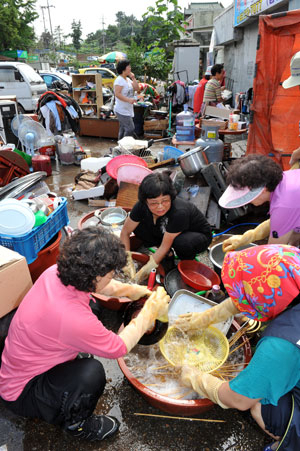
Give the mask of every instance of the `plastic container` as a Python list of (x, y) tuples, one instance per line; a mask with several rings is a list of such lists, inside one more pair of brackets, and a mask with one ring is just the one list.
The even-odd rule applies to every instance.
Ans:
[(145, 167), (147, 167), (147, 165), (146, 161), (139, 157), (134, 155), (120, 155), (113, 158), (107, 163), (106, 168), (107, 173), (112, 177), (112, 178), (117, 179), (117, 172), (119, 168), (122, 164), (131, 163), (141, 165)]
[(80, 150), (78, 150), (74, 152), (74, 164), (79, 166), (81, 165), (81, 161), (85, 159), (86, 159), (86, 155), (84, 151)]
[[(163, 394), (160, 394), (154, 391), (152, 387), (147, 386), (141, 383), (134, 374), (132, 374), (125, 362), (124, 358), (117, 359), (120, 368), (126, 378), (146, 401), (152, 406), (158, 409), (173, 415), (178, 415), (191, 417), (192, 416), (201, 414), (208, 410), (212, 409), (215, 405), (213, 402), (206, 398), (196, 399), (175, 399)], [(245, 367), (250, 361), (252, 356), (251, 347), (249, 341), (246, 337), (242, 336), (241, 340), (244, 342), (243, 348), (244, 356), (241, 366)], [(233, 331), (236, 332), (241, 328), (236, 321), (233, 321), (232, 326)], [(138, 346), (131, 351), (134, 354), (138, 348)], [(123, 330), (124, 326), (122, 325), (118, 332), (119, 333)]]
[(219, 285), (213, 285), (211, 290), (207, 292), (206, 297), (210, 300), (215, 301), (213, 302), (219, 303), (223, 301), (226, 297), (225, 293), (222, 291)]
[(42, 155), (45, 155), (50, 157), (54, 157), (56, 152), (56, 144), (54, 136), (50, 136), (48, 137), (42, 141), (40, 143), (39, 153)]
[(175, 147), (171, 146), (166, 146), (164, 147), (163, 156), (163, 160), (165, 160), (173, 158), (177, 161), (178, 157), (179, 157), (185, 153)]
[(49, 156), (43, 155), (34, 155), (36, 156), (32, 157), (32, 165), (34, 172), (43, 171), (47, 173), (47, 177), (48, 176), (52, 175), (52, 171), (51, 160)]
[(40, 275), (49, 267), (55, 264), (59, 253), (59, 247), (62, 236), (62, 232), (58, 232), (42, 250), (38, 254), (37, 258), (34, 262), (29, 265), (29, 269), (33, 283), (37, 280)]
[(25, 160), (29, 167), (30, 166), (31, 166), (32, 159), (31, 155), (27, 154), (24, 152), (17, 149), (14, 149), (14, 152), (18, 154)]
[(195, 260), (182, 260), (177, 266), (183, 280), (186, 284), (198, 290), (204, 290), (211, 289), (212, 285), (217, 284), (219, 285), (221, 281), (217, 273), (210, 268), (204, 264)]
[(69, 221), (67, 210), (67, 202), (66, 198), (62, 197), (62, 202), (58, 207), (48, 218), (46, 223), (23, 235), (16, 237), (0, 234), (0, 244), (17, 252), (24, 256), (29, 264), (36, 260), (38, 253), (64, 226), (68, 225)]
[(189, 112), (188, 110), (188, 106), (186, 103), (184, 106), (184, 111), (176, 115), (176, 140), (179, 141), (194, 141), (195, 139), (195, 122), (193, 113)]
[(122, 181), (129, 183), (138, 184), (138, 185), (142, 182), (145, 177), (152, 173), (153, 172), (149, 169), (141, 165), (137, 164), (130, 163), (121, 164), (117, 171), (117, 182), (119, 186)]
[(59, 158), (62, 165), (69, 165), (74, 163), (74, 154), (75, 144), (73, 136), (72, 136), (67, 135), (62, 138), (62, 141), (58, 140), (57, 145), (57, 149)]

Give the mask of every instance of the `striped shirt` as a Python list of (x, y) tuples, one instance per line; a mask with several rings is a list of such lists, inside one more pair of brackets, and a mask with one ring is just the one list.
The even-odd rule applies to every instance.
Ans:
[(206, 103), (213, 102), (217, 103), (219, 101), (217, 100), (221, 98), (221, 87), (219, 81), (213, 78), (207, 82), (205, 86), (205, 90), (203, 100)]

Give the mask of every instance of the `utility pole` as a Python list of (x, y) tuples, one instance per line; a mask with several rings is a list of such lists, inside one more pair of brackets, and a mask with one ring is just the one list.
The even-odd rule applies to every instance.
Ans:
[(44, 9), (48, 8), (45, 6), (41, 6), (43, 19), (44, 29), (45, 34), (46, 32), (46, 26), (45, 22)]
[(102, 29), (103, 45), (103, 52), (105, 55), (105, 39), (106, 33), (104, 28), (105, 22), (104, 23), (104, 18), (102, 15)]
[(53, 33), (51, 19), (50, 11), (50, 7), (54, 7), (54, 5), (49, 5), (49, 1), (47, 0), (47, 6), (49, 19), (50, 29), (51, 35), (53, 40)]

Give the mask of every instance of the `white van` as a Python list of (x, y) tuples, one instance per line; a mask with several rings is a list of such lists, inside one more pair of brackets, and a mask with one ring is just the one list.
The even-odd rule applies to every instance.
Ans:
[(38, 100), (41, 95), (42, 94), (47, 91), (47, 87), (40, 75), (30, 66), (24, 63), (18, 62), (0, 62), (0, 96), (7, 96), (12, 95), (17, 97), (18, 107), (20, 112), (31, 112), (36, 110)]

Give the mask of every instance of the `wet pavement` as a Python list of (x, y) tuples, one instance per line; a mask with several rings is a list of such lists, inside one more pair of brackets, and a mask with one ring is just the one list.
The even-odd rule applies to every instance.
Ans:
[[(143, 413), (163, 415), (169, 415), (149, 405), (129, 383), (120, 370), (116, 360), (100, 359), (104, 366), (107, 378), (107, 384), (104, 393), (97, 404), (96, 413), (115, 415), (121, 423), (120, 431), (112, 438), (98, 443), (91, 443), (78, 439), (74, 439), (58, 428), (38, 420), (27, 419), (19, 417), (8, 411), (0, 400), (0, 451), (63, 451), (100, 450), (119, 451), (160, 451), (175, 450), (224, 451), (228, 450), (237, 451), (261, 451), (270, 441), (251, 418), (248, 412), (240, 412), (232, 409), (224, 410), (217, 406), (209, 411), (193, 417), (214, 420), (223, 420), (224, 423), (190, 421), (184, 419), (174, 420), (166, 418), (136, 417), (133, 413)], [(68, 211), (71, 227), (76, 228), (80, 218), (87, 213), (93, 211), (96, 207), (89, 207), (87, 200), (75, 201), (71, 199), (70, 192), (74, 182), (74, 177), (79, 171), (79, 166), (58, 166), (53, 161), (53, 175), (46, 180), (51, 190), (68, 198)], [(115, 141), (96, 138), (79, 138), (84, 148), (91, 150), (93, 156), (102, 156), (109, 152), (109, 148), (116, 145)], [(122, 313), (113, 311), (97, 306), (96, 313), (107, 328), (117, 331), (122, 321)], [(152, 148), (154, 152), (163, 149), (165, 142)]]

